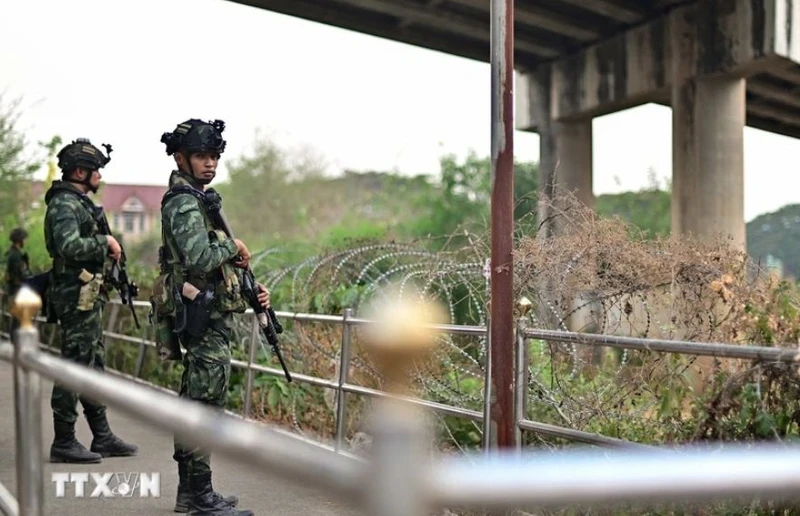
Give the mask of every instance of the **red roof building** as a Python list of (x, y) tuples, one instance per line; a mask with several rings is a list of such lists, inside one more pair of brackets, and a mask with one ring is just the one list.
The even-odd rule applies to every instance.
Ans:
[[(160, 207), (161, 199), (167, 189), (166, 185), (162, 186), (154, 185), (120, 184), (103, 183), (97, 194), (92, 197), (95, 203), (103, 206), (112, 231), (122, 234), (127, 242), (135, 241), (152, 232), (160, 230)], [(45, 186), (44, 181), (34, 181), (32, 193), (36, 202), (43, 197)]]

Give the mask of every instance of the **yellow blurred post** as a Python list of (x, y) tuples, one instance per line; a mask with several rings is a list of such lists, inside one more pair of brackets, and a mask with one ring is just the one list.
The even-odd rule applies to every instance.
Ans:
[(367, 513), (376, 516), (421, 516), (429, 513), (429, 502), (424, 495), (424, 488), (429, 471), (428, 450), (432, 439), (432, 435), (421, 411), (413, 405), (401, 399), (410, 389), (408, 371), (415, 358), (420, 358), (434, 346), (437, 331), (429, 325), (445, 323), (445, 312), (440, 304), (419, 299), (416, 295), (409, 301), (390, 294), (370, 307), (373, 322), (364, 331), (366, 349), (372, 356), (385, 380), (386, 389), (391, 396), (377, 400), (370, 417), (370, 427), (373, 440), (370, 464), (367, 473)]
[(17, 496), (20, 514), (35, 516), (41, 516), (43, 512), (44, 496), (41, 415), (41, 387), (40, 376), (26, 367), (24, 361), (27, 356), (39, 353), (39, 334), (33, 323), (34, 317), (42, 304), (41, 298), (34, 290), (27, 286), (22, 286), (14, 298), (11, 310), (19, 325), (15, 332), (14, 367), (14, 376), (16, 431), (16, 450)]

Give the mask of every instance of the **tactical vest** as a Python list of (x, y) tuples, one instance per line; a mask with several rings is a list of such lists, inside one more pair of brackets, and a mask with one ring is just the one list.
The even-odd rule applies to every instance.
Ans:
[[(46, 238), (46, 247), (48, 252), (53, 259), (52, 271), (56, 274), (62, 275), (66, 273), (73, 274), (79, 273), (81, 269), (85, 269), (92, 273), (101, 273), (106, 274), (111, 264), (110, 258), (105, 258), (102, 264), (92, 263), (73, 261), (57, 255), (52, 239), (60, 237), (57, 235), (51, 235), (50, 238)], [(87, 229), (84, 225), (79, 228), (81, 238), (91, 237), (102, 234), (98, 226), (97, 218), (102, 215), (102, 208), (94, 204), (86, 195), (68, 188), (60, 188), (53, 193), (53, 199), (61, 195), (68, 194), (77, 197), (84, 209), (88, 212), (91, 226)]]
[[(204, 276), (192, 271), (182, 260), (180, 252), (162, 223), (162, 245), (159, 251), (159, 261), (160, 273), (153, 291), (156, 298), (156, 308), (160, 315), (174, 315), (174, 297), (172, 293), (175, 287), (187, 282), (201, 291), (210, 290), (214, 293), (214, 308), (221, 313), (233, 312), (242, 313), (249, 307), (241, 292), (241, 279), (233, 264), (225, 263), (219, 268)], [(200, 204), (205, 226), (210, 240), (224, 241), (228, 237), (222, 230), (215, 228), (209, 213), (205, 193), (188, 185), (179, 184), (170, 188), (162, 198), (161, 206), (162, 210), (169, 200), (180, 194), (188, 194), (194, 197)]]

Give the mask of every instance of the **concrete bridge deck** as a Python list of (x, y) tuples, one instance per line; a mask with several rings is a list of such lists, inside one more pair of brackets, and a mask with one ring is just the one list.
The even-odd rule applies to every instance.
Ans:
[[(525, 98), (530, 74), (552, 66), (554, 76), (550, 85), (557, 99), (549, 115), (556, 120), (598, 116), (649, 102), (671, 105), (670, 89), (676, 64), (684, 59), (697, 75), (731, 74), (746, 78), (746, 126), (792, 137), (800, 137), (800, 46), (798, 42), (800, 11), (790, 0), (515, 0), (515, 68), (524, 75), (520, 76), (516, 124), (519, 129), (539, 132), (541, 120)], [(490, 59), (490, 0), (328, 0), (322, 3), (309, 0), (229, 0), (233, 2), (484, 62)], [(677, 28), (679, 17), (688, 21), (688, 27)]]
[[(122, 438), (139, 446), (139, 456), (126, 458), (106, 458), (102, 463), (88, 465), (52, 464), (48, 462), (49, 449), (53, 436), (52, 414), (49, 403), (52, 381), (42, 379), (42, 402), (45, 487), (45, 514), (63, 516), (95, 514), (107, 516), (152, 516), (176, 514), (172, 511), (177, 485), (177, 470), (172, 458), (172, 434), (152, 428), (109, 408), (109, 420), (115, 432)], [(212, 459), (215, 489), (225, 494), (235, 493), (241, 500), (240, 507), (250, 509), (257, 515), (355, 516), (364, 514), (360, 510), (322, 492), (282, 480), (279, 474), (268, 473), (235, 463), (220, 455), (215, 455)], [(94, 485), (90, 479), (85, 498), (74, 497), (74, 487), (68, 486), (65, 498), (56, 498), (56, 485), (50, 481), (53, 472), (71, 473), (88, 472), (107, 473), (160, 472), (160, 498), (142, 498), (94, 498), (88, 497)], [(8, 362), (0, 361), (0, 438), (0, 481), (16, 497), (14, 390), (12, 368)], [(77, 425), (77, 436), (87, 448), (91, 441), (91, 432), (82, 416)]]

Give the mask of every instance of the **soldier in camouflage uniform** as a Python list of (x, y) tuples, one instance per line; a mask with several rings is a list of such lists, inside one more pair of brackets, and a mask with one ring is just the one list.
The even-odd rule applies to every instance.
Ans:
[[(24, 243), (28, 236), (27, 230), (20, 228), (15, 228), (10, 235), (11, 245), (6, 255), (5, 290), (6, 304), (12, 303), (15, 295), (25, 280), (31, 277), (28, 254), (23, 251)], [(19, 326), (18, 321), (12, 317), (11, 320), (10, 332), (13, 333)]]
[(24, 280), (31, 276), (29, 268), (29, 256), (23, 251), (24, 243), (28, 236), (27, 230), (20, 228), (15, 228), (10, 235), (11, 245), (6, 256), (6, 274), (5, 278), (6, 288), (6, 292), (11, 299), (20, 288)]
[[(100, 234), (95, 216), (97, 208), (88, 196), (89, 192), (96, 193), (101, 179), (99, 169), (105, 166), (110, 159), (86, 139), (77, 139), (63, 148), (58, 155), (58, 165), (62, 172), (62, 180), (56, 180), (45, 194), (46, 210), (44, 229), (46, 248), (53, 261), (47, 296), (49, 315), (58, 319), (61, 329), (61, 357), (99, 371), (104, 371), (104, 346), (102, 338), (102, 311), (108, 296), (104, 280), (105, 273), (112, 261), (121, 258), (121, 246), (113, 236)], [(104, 405), (55, 384), (52, 391), (51, 405), (53, 412), (55, 436), (49, 456), (52, 462), (87, 463), (100, 462), (104, 456), (128, 456), (136, 454), (137, 447), (122, 441), (110, 429)], [(90, 452), (75, 437), (75, 425), (77, 418), (77, 404), (80, 399), (85, 416), (93, 434)]]
[[(162, 202), (162, 247), (160, 251), (162, 278), (170, 278), (164, 286), (166, 292), (178, 291), (186, 313), (186, 328), (178, 332), (186, 353), (183, 359), (184, 371), (181, 381), (180, 396), (220, 409), (225, 407), (231, 371), (230, 337), (233, 313), (243, 313), (247, 307), (234, 267), (245, 268), (249, 265), (250, 254), (242, 240), (228, 238), (225, 233), (213, 225), (206, 202), (205, 188), (215, 177), (219, 159), (226, 146), (221, 136), (225, 123), (218, 121), (208, 123), (192, 119), (178, 125), (173, 132), (163, 134), (161, 141), (166, 144), (167, 155), (173, 155), (178, 169), (171, 173), (168, 190)], [(234, 509), (238, 503), (236, 496), (224, 497), (214, 491), (211, 480), (210, 456), (207, 451), (182, 443), (176, 437), (173, 458), (178, 463), (179, 481), (175, 511), (203, 515), (250, 516), (252, 511)], [(259, 300), (264, 307), (269, 307), (269, 292), (259, 283)]]

